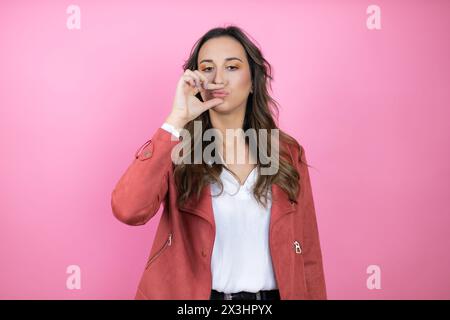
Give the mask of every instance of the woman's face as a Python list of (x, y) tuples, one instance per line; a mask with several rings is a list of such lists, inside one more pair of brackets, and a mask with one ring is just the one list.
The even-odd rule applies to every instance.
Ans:
[[(217, 112), (229, 113), (241, 107), (245, 108), (252, 84), (251, 79), (251, 74), (249, 65), (244, 48), (238, 41), (231, 37), (224, 36), (211, 39), (204, 43), (199, 52), (198, 61), (198, 70), (207, 78), (210, 83), (224, 83), (223, 90), (229, 94), (221, 98), (224, 102), (211, 109)], [(210, 90), (206, 90), (202, 95), (203, 101), (209, 100), (215, 97)]]

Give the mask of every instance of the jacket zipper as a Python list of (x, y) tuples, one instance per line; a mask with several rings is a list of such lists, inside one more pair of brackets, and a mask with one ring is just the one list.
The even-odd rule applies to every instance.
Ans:
[(299, 242), (295, 240), (293, 243), (295, 248), (295, 251), (297, 254), (301, 254), (302, 252)]
[[(275, 278), (278, 288), (278, 290), (280, 290), (280, 298), (282, 294), (282, 293), (280, 289), (279, 286), (279, 281), (280, 277), (277, 271), (277, 265), (274, 261), (272, 253), (274, 252), (272, 246), (272, 240), (271, 242), (272, 236), (272, 231), (276, 223), (280, 221), (281, 219), (276, 220), (273, 225), (272, 224), (269, 230), (269, 248), (273, 263), (273, 269)], [(291, 209), (282, 217), (286, 217), (287, 215), (292, 213), (296, 211), (297, 210)]]
[(160, 256), (165, 249), (169, 246), (171, 246), (172, 242), (172, 238), (173, 234), (171, 233), (170, 232), (168, 238), (163, 246), (153, 257), (149, 259), (146, 265), (146, 269), (145, 267), (146, 270), (154, 260)]
[[(302, 250), (300, 244), (297, 240), (294, 240), (293, 245), (293, 246), (295, 249), (296, 254), (302, 254)], [(303, 274), (304, 287), (306, 291), (306, 293), (308, 292), (308, 288), (307, 286), (305, 274)]]

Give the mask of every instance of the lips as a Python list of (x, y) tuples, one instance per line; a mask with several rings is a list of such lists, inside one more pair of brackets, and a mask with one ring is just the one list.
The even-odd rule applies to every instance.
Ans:
[(222, 90), (214, 90), (210, 92), (212, 93), (211, 94), (215, 97), (224, 97), (228, 95), (228, 93), (226, 91)]

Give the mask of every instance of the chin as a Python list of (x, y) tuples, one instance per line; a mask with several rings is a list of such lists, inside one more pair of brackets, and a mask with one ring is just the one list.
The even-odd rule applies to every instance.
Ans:
[(228, 112), (232, 110), (227, 102), (228, 101), (224, 101), (224, 102), (216, 106), (211, 108), (213, 110), (220, 113), (224, 113)]

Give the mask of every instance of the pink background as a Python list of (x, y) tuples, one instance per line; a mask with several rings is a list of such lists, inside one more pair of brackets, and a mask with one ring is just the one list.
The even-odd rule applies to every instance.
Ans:
[[(450, 299), (449, 206), (450, 163), (449, 147), (450, 58), (450, 1), (231, 1), (208, 1), (75, 1), (81, 9), (81, 30), (66, 29), (68, 1), (2, 1), (0, 5), (0, 146), (1, 152), (0, 299), (133, 299), (161, 213), (143, 227), (130, 227), (113, 218), (110, 202), (112, 188), (133, 159), (134, 153), (158, 128), (169, 113), (182, 65), (195, 41), (210, 28), (236, 23), (257, 40), (274, 71), (273, 95), (280, 104), (280, 126), (305, 146), (308, 160), (314, 168), (310, 170), (321, 239), (329, 299)], [(381, 30), (367, 30), (366, 9), (371, 3), (381, 6)], [(66, 268), (73, 263), (81, 267), (81, 290), (66, 289)], [(366, 267), (377, 264), (381, 269), (381, 290), (368, 290)]]

